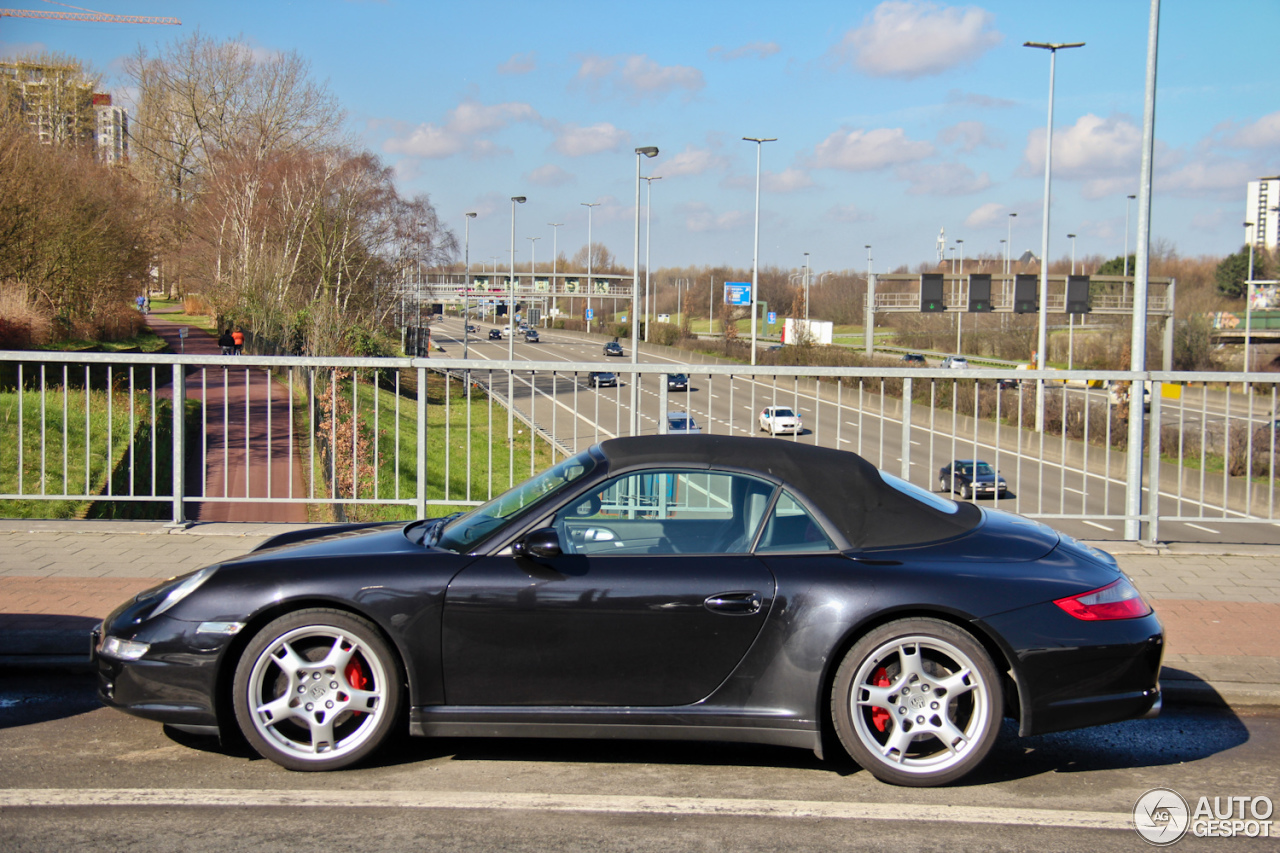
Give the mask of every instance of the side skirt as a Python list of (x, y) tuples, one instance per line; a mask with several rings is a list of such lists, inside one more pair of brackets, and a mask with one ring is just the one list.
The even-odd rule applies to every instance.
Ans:
[(410, 733), (416, 736), (435, 737), (497, 737), (724, 741), (777, 745), (812, 750), (821, 754), (821, 734), (817, 722), (770, 714), (730, 713), (686, 707), (669, 709), (639, 708), (425, 706), (411, 709)]

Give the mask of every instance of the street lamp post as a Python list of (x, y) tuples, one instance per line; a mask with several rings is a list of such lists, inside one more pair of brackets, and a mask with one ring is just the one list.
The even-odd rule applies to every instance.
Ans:
[(750, 363), (753, 367), (757, 361), (756, 345), (757, 341), (757, 316), (758, 284), (760, 193), (760, 173), (761, 151), (763, 143), (776, 141), (776, 138), (757, 138), (743, 137), (743, 141), (750, 141), (757, 144), (757, 154), (755, 196), (755, 211), (751, 303), (751, 356)]
[(803, 283), (804, 289), (804, 318), (806, 326), (806, 333), (808, 332), (809, 316), (809, 295), (810, 273), (810, 252), (804, 252), (805, 266)]
[[(956, 283), (956, 289), (957, 293), (962, 293), (964, 269), (964, 240), (959, 238), (955, 241), (958, 247), (959, 257), (959, 274), (961, 281)], [(961, 310), (957, 311), (955, 315), (956, 319), (956, 336), (957, 334), (956, 346), (957, 354), (961, 354), (961, 340), (963, 313), (963, 304)]]
[[(580, 205), (588, 207), (588, 242), (587, 246), (588, 254), (588, 273), (586, 291), (587, 296), (586, 305), (587, 311), (590, 312), (591, 308), (591, 301), (590, 296), (592, 289), (592, 279), (593, 269), (592, 264), (594, 252), (592, 242), (592, 209), (596, 206), (600, 206), (600, 203), (580, 203)], [(586, 331), (590, 334), (591, 326), (591, 321), (589, 317), (586, 321)]]
[(874, 296), (872, 281), (872, 247), (869, 243), (863, 246), (867, 251), (867, 290), (864, 311), (864, 350), (867, 355), (873, 354)]
[[(1125, 239), (1123, 259), (1125, 278), (1129, 275), (1128, 253), (1130, 210), (1130, 202), (1136, 199), (1136, 195), (1126, 195), (1126, 210)], [(1127, 293), (1128, 284), (1126, 280), (1124, 287)]]
[(1006, 254), (1005, 261), (1006, 267), (1005, 271), (1006, 275), (1011, 274), (1011, 228), (1013, 220), (1019, 214), (1015, 213), (1008, 213), (1007, 226), (1007, 233)]
[(1248, 273), (1245, 292), (1246, 302), (1246, 321), (1244, 351), (1244, 369), (1246, 373), (1252, 371), (1251, 346), (1251, 318), (1252, 288), (1254, 260), (1254, 239), (1251, 231), (1255, 224), (1251, 222), (1244, 222), (1246, 238), (1249, 250)]
[(523, 196), (511, 197), (511, 210), (510, 277), (507, 290), (508, 296), (507, 316), (508, 338), (508, 360), (514, 360), (514, 331), (513, 327), (514, 307), (515, 272), (514, 254), (515, 210), (517, 204), (524, 204), (527, 198)]
[[(641, 164), (642, 157), (655, 158), (660, 150), (654, 146), (635, 147), (636, 161), (633, 271), (633, 281), (631, 297), (631, 349), (630, 360), (633, 365), (638, 364), (639, 337), (639, 322), (638, 311), (640, 304), (638, 300), (639, 282), (639, 242), (640, 220), (639, 214), (640, 198)], [(638, 372), (633, 372), (630, 385), (630, 403), (631, 435), (638, 435), (640, 426), (638, 407), (639, 376)], [(649, 274), (646, 270), (646, 281)]]
[[(551, 290), (554, 295), (556, 290), (558, 255), (558, 227), (564, 223), (548, 223), (553, 229), (553, 270), (551, 286)], [(553, 296), (553, 303), (558, 311), (558, 298)]]
[(650, 296), (651, 292), (650, 281), (651, 217), (652, 181), (661, 180), (661, 176), (650, 176), (642, 178), (647, 182), (646, 203), (646, 270), (644, 296), (644, 305), (645, 327), (644, 337), (646, 344), (649, 340), (650, 323)]
[[(1057, 50), (1082, 47), (1085, 43), (1047, 43), (1025, 42), (1024, 46), (1048, 50), (1050, 54), (1050, 66), (1045, 158), (1045, 180), (1043, 210), (1038, 332), (1037, 339), (1037, 369), (1043, 370), (1045, 365), (1047, 337), (1048, 266), (1052, 161), (1052, 141), (1054, 106), (1054, 90)], [(1044, 380), (1037, 380), (1036, 430), (1042, 433), (1044, 417)]]
[[(464, 310), (463, 314), (464, 324), (464, 359), (468, 358), (469, 332), (469, 294), (471, 287), (469, 260), (469, 222), (479, 214), (475, 212), (466, 212), (465, 219), (464, 262), (466, 269), (464, 276)], [(468, 382), (468, 393), (470, 392)]]
[[(1069, 325), (1068, 370), (1071, 370), (1073, 366), (1073, 345), (1074, 323), (1074, 313), (1068, 313)], [(1073, 233), (1066, 235), (1071, 241), (1071, 275), (1074, 276), (1076, 272), (1076, 234)]]

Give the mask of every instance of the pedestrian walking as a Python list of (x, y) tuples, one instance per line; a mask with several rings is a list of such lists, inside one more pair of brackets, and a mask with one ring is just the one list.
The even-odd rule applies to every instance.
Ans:
[(235, 343), (231, 329), (228, 329), (222, 333), (218, 340), (222, 355), (230, 355), (234, 353)]
[(243, 352), (243, 348), (245, 337), (243, 331), (237, 327), (232, 334), (235, 355), (241, 355)]

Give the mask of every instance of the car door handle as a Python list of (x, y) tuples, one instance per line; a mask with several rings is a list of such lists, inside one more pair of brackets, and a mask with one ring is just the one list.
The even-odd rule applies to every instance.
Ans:
[(741, 591), (718, 593), (705, 599), (704, 606), (712, 612), (730, 615), (751, 615), (759, 612), (763, 603), (763, 598), (760, 593), (753, 591)]

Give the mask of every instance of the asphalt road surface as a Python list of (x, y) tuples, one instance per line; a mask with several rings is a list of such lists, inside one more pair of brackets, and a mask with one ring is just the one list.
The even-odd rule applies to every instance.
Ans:
[[(720, 434), (759, 435), (758, 413), (766, 405), (793, 405), (805, 420), (805, 431), (796, 440), (855, 451), (890, 473), (900, 473), (903, 454), (901, 421), (880, 416), (878, 389), (874, 380), (862, 390), (842, 389), (839, 405), (803, 392), (790, 378), (773, 382), (742, 377), (698, 376), (697, 368), (667, 356), (641, 353), (640, 363), (666, 365), (692, 375), (688, 392), (667, 393), (664, 406), (660, 377), (644, 377), (639, 394), (640, 431), (657, 434), (663, 411), (686, 411), (704, 429)], [(909, 480), (939, 491), (938, 470), (955, 458), (982, 458), (998, 467), (1010, 485), (1006, 499), (981, 498), (982, 504), (1040, 517), (1064, 532), (1089, 540), (1123, 539), (1123, 522), (1111, 516), (1123, 514), (1126, 499), (1123, 479), (1046, 463), (1042, 441), (1051, 444), (1062, 440), (1005, 428), (998, 443), (959, 437), (950, 412), (941, 409), (931, 430), (927, 412), (916, 412), (911, 436)], [(618, 387), (590, 388), (585, 374), (568, 373), (515, 378), (515, 403), (573, 451), (600, 440), (630, 433), (630, 377), (620, 377)], [(1163, 508), (1196, 521), (1162, 522), (1159, 538), (1168, 541), (1224, 543), (1280, 543), (1280, 524), (1269, 522), (1225, 522), (1219, 506), (1194, 501), (1199, 475), (1193, 472), (1184, 484), (1161, 482)], [(1210, 394), (1189, 388), (1181, 401), (1162, 400), (1165, 422), (1219, 421), (1229, 409), (1234, 418), (1248, 418), (1260, 428), (1271, 421), (1259, 402), (1241, 394)], [(512, 348), (516, 360), (629, 366), (630, 349), (623, 358), (605, 358), (600, 343), (553, 331), (541, 334), (541, 343), (527, 344), (518, 336)], [(508, 340), (487, 341), (488, 324), (481, 324), (467, 351), (477, 364), (508, 359)], [(451, 318), (433, 326), (433, 341), (444, 345), (447, 357), (462, 357), (461, 322)], [(1023, 392), (1004, 391), (1009, 406), (1034, 406), (1034, 391), (1028, 386)], [(1090, 452), (1096, 464), (1120, 465), (1121, 455), (1093, 447)], [(1097, 405), (1106, 405), (1107, 392), (1067, 389)], [(1257, 506), (1253, 513), (1266, 516), (1273, 508)], [(507, 381), (503, 373), (497, 389), (505, 394)]]
[[(1150, 788), (1170, 787), (1195, 807), (1199, 797), (1280, 797), (1275, 761), (1280, 754), (1280, 708), (1244, 712), (1168, 706), (1160, 718), (1019, 740), (1009, 725), (988, 762), (961, 785), (941, 789), (907, 789), (884, 785), (832, 750), (825, 762), (806, 751), (750, 745), (567, 740), (403, 739), (370, 766), (329, 774), (291, 773), (252, 755), (244, 746), (178, 733), (97, 705), (88, 675), (16, 673), (0, 677), (0, 848), (9, 851), (95, 851), (456, 850), (799, 851), (878, 850), (1084, 851), (1149, 849), (1132, 825), (1134, 805)], [(1175, 845), (1178, 850), (1276, 850), (1275, 838), (1187, 838)]]

